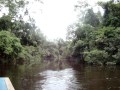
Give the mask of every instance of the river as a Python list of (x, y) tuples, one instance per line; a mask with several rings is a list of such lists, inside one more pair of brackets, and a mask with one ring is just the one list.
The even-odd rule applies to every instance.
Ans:
[(11, 80), (16, 90), (120, 90), (120, 67), (118, 66), (105, 66), (107, 67), (99, 66), (92, 66), (77, 64), (72, 62), (70, 63), (65, 63), (67, 62), (62, 63), (50, 62), (46, 62), (40, 65), (34, 65), (30, 67), (22, 66), (17, 67), (13, 67), (7, 68), (7, 66), (2, 68), (0, 68), (0, 76), (8, 76)]

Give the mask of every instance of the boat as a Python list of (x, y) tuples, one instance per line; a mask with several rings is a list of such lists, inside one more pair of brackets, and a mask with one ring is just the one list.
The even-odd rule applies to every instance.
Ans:
[(7, 77), (0, 77), (0, 90), (15, 90), (9, 78)]

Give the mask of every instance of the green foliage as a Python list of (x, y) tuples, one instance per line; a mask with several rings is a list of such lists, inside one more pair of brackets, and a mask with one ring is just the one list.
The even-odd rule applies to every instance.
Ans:
[(91, 34), (94, 30), (94, 27), (93, 27), (89, 25), (81, 25), (83, 26), (78, 26), (75, 31), (74, 34), (75, 34), (74, 37), (73, 41), (76, 42), (76, 40), (80, 40), (78, 39), (83, 40), (84, 40), (88, 42), (89, 39), (92, 38)]
[(28, 46), (24, 46), (24, 49), (25, 47), (23, 54), (22, 52), (21, 56), (24, 57), (25, 61), (25, 63), (29, 65), (30, 64), (31, 65), (32, 64), (36, 64), (41, 62), (41, 59), (43, 55), (43, 52), (41, 48), (40, 47)]
[[(72, 38), (72, 43), (70, 47), (71, 51), (73, 56), (78, 57), (79, 57), (80, 60), (83, 60), (88, 63), (96, 64), (100, 64), (104, 65), (109, 63), (120, 64), (120, 56), (119, 58), (120, 52), (120, 3), (115, 4), (111, 2), (106, 2), (108, 3), (100, 3), (103, 7), (105, 10), (104, 16), (101, 18), (103, 18), (102, 27), (101, 26), (99, 23), (100, 23), (100, 20), (92, 10), (93, 9), (89, 9), (85, 12), (88, 12), (82, 17), (85, 17), (82, 24), (78, 22), (77, 26), (74, 29), (72, 34), (74, 35), (74, 38)], [(84, 58), (81, 58), (82, 57)]]
[(84, 41), (80, 40), (78, 40), (75, 44), (73, 48), (73, 55), (75, 56), (79, 56), (82, 52), (83, 54), (84, 49), (85, 51), (86, 43)]
[[(10, 12), (7, 14), (13, 17), (15, 17), (16, 15), (16, 18), (21, 8), (23, 8), (27, 2), (24, 0), (1, 0), (0, 3), (0, 4), (4, 6), (4, 8), (8, 8), (8, 12)], [(2, 9), (2, 8), (1, 7), (1, 9)]]
[[(88, 34), (89, 35), (83, 33), (82, 31), (76, 34), (81, 35), (81, 36), (78, 36), (81, 38), (76, 37), (76, 42), (70, 46), (74, 49), (72, 49), (73, 55), (78, 56), (80, 56), (80, 54), (84, 54), (85, 56), (85, 61), (93, 63), (92, 62), (98, 63), (96, 62), (104, 64), (110, 61), (110, 62), (112, 61), (116, 62), (120, 61), (117, 59), (120, 57), (118, 57), (120, 45), (120, 28), (109, 27), (105, 27), (103, 28), (96, 30), (94, 30)], [(104, 53), (107, 57), (102, 56), (102, 53), (104, 56)], [(86, 30), (88, 29), (84, 30), (86, 32), (89, 30)], [(83, 38), (82, 34), (83, 35), (85, 36)], [(74, 43), (74, 40), (73, 41)]]
[(26, 23), (23, 21), (17, 21), (13, 23), (13, 27), (14, 26), (12, 30), (13, 33), (19, 38), (20, 38), (22, 45), (31, 45), (36, 46), (40, 44), (44, 41), (45, 41), (45, 38), (41, 32), (38, 28), (36, 28), (35, 24), (27, 23)]
[(12, 21), (11, 23), (12, 18), (9, 16), (2, 16), (0, 19), (0, 30), (8, 30), (12, 28)]
[(45, 42), (45, 45), (42, 47), (44, 48), (43, 53), (43, 57), (46, 59), (55, 60), (59, 60), (63, 58), (65, 58), (67, 52), (64, 50), (67, 50), (67, 47), (65, 46), (67, 46), (65, 41), (64, 40), (60, 38), (61, 39), (58, 39), (53, 42)]
[(1, 31), (0, 34), (0, 56), (3, 58), (7, 58), (5, 59), (10, 58), (11, 58), (11, 60), (15, 58), (19, 58), (19, 54), (22, 53), (23, 49), (22, 44), (21, 46), (20, 40), (16, 37), (15, 36), (15, 35), (7, 31)]
[(95, 49), (96, 50), (93, 50), (89, 52), (84, 52), (85, 57), (85, 61), (86, 61), (91, 64), (106, 64), (108, 56), (108, 53), (104, 51)]
[[(27, 46), (31, 45), (36, 46), (42, 43), (43, 40), (44, 42), (45, 38), (38, 28), (36, 27), (35, 22), (33, 18), (31, 18), (29, 14), (27, 15), (26, 15), (27, 7), (24, 6), (26, 5), (30, 2), (29, 1), (23, 0), (1, 0), (0, 3), (1, 7), (0, 9), (6, 8), (5, 9), (7, 10), (8, 8), (8, 13), (4, 14), (0, 19), (0, 30), (5, 30), (9, 31), (8, 30), (15, 34), (19, 39), (20, 37), (21, 44), (24, 45), (29, 45)], [(24, 17), (24, 16), (25, 14), (29, 19), (26, 23), (23, 19)]]
[[(11, 62), (12, 64), (27, 63), (33, 61), (32, 64), (34, 61), (38, 62), (40, 61), (43, 54), (44, 46), (45, 41), (46, 43), (46, 39), (39, 29), (36, 27), (34, 19), (32, 19), (28, 13), (29, 13), (26, 6), (29, 2), (30, 1), (22, 0), (0, 0), (0, 10), (4, 9), (5, 8), (7, 10), (5, 14), (2, 14), (2, 11), (1, 13), (2, 17), (0, 17), (0, 63), (3, 63), (5, 61), (7, 63)], [(27, 17), (28, 15), (29, 19), (26, 23), (23, 19), (25, 14)], [(35, 49), (32, 49), (33, 48)]]
[(84, 18), (84, 22), (85, 24), (89, 24), (94, 27), (97, 27), (98, 26), (100, 22), (98, 17), (97, 16), (93, 11), (92, 9), (88, 9), (86, 14)]
[(119, 23), (120, 19), (120, 3), (115, 4), (111, 2), (108, 2), (104, 4), (103, 7), (105, 10), (104, 18), (103, 23), (104, 26), (111, 26), (116, 27), (120, 27), (120, 21)]

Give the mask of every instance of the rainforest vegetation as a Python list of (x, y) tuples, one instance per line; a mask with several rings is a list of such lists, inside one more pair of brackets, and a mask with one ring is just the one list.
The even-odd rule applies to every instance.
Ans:
[[(82, 6), (83, 8), (84, 6), (84, 10), (81, 10), (82, 14), (83, 13), (85, 14), (81, 17), (79, 17), (79, 21), (78, 22), (74, 24), (69, 26), (68, 31), (68, 35), (67, 37), (71, 42), (69, 50), (70, 50), (71, 54), (73, 57), (77, 57), (80, 60), (90, 64), (98, 64), (102, 65), (111, 64), (120, 64), (120, 4), (119, 2), (115, 3), (114, 1), (115, 0), (104, 3), (102, 2), (98, 2), (98, 5), (102, 7), (104, 11), (104, 14), (102, 15), (99, 10), (97, 13), (94, 13), (94, 11), (92, 7), (87, 7), (89, 6), (87, 3)], [(76, 6), (80, 12), (81, 7), (81, 4), (76, 5)]]
[[(111, 64), (120, 64), (120, 3), (114, 3), (114, 1), (110, 1), (105, 3), (101, 2), (98, 2), (98, 5), (103, 8), (104, 12), (103, 16), (100, 11), (99, 11), (95, 13), (92, 7), (88, 6), (90, 5), (86, 3), (83, 5), (79, 4), (75, 6), (76, 10), (83, 14), (78, 16), (78, 22), (73, 24), (68, 27), (67, 38), (66, 42), (62, 39), (57, 39), (56, 41), (52, 42), (46, 40), (46, 38), (40, 30), (35, 24), (35, 20), (31, 17), (28, 10), (26, 6), (29, 4), (29, 1), (23, 0), (0, 0), (0, 9), (1, 13), (0, 22), (0, 63), (3, 64), (7, 63), (15, 65), (20, 64), (25, 64), (36, 63), (41, 62), (41, 60), (49, 58), (57, 60), (64, 58), (70, 59), (71, 58), (77, 58), (79, 62), (80, 61), (90, 64), (96, 64), (105, 65), (110, 63)], [(25, 17), (29, 17), (27, 21), (24, 20)], [(4, 9), (6, 12), (1, 11)]]
[[(59, 51), (64, 43), (63, 39), (57, 40), (56, 39), (56, 43), (51, 42), (46, 40), (46, 38), (40, 30), (35, 24), (35, 20), (30, 16), (27, 6), (29, 3), (29, 1), (21, 0), (0, 0), (0, 12), (1, 10), (0, 16), (1, 14), (0, 21), (0, 63), (3, 64), (10, 64), (14, 65), (21, 64), (28, 64), (33, 63), (33, 64), (41, 62), (42, 58), (51, 57), (57, 58), (58, 57), (55, 57), (59, 55)], [(39, 0), (37, 1), (35, 1), (40, 3), (41, 2)], [(28, 20), (23, 20), (26, 18), (28, 18)], [(59, 42), (59, 47), (58, 45)]]

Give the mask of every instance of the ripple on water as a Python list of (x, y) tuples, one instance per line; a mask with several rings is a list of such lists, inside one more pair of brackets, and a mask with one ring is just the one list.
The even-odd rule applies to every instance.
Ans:
[(43, 80), (38, 81), (36, 85), (38, 86), (35, 86), (40, 88), (38, 90), (42, 89), (43, 90), (80, 90), (81, 88), (80, 83), (79, 85), (75, 76), (75, 71), (71, 68), (69, 68), (67, 69), (57, 71), (49, 70), (39, 73), (39, 75), (43, 77)]

